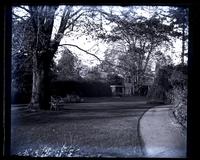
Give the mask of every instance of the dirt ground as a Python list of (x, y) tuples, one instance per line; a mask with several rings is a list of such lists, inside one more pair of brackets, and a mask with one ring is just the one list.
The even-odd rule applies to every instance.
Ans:
[(145, 111), (153, 105), (146, 104), (146, 99), (142, 97), (119, 97), (117, 98), (89, 98), (85, 100), (85, 103), (73, 103), (64, 105), (62, 110), (56, 111), (44, 111), (30, 112), (24, 107), (11, 107), (11, 154), (15, 155), (19, 152), (23, 151), (28, 148), (37, 149), (42, 146), (49, 146), (54, 148), (59, 147), (65, 144), (68, 146), (73, 145), (79, 147), (79, 154), (83, 156), (94, 156), (98, 155), (116, 157), (139, 157), (143, 155), (142, 148), (142, 142), (141, 144), (138, 128), (138, 121)]

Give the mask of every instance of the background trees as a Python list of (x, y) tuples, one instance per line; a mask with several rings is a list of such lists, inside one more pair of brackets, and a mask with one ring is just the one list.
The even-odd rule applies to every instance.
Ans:
[(112, 50), (109, 55), (112, 56), (113, 52), (118, 55), (118, 61), (116, 62), (120, 69), (124, 73), (123, 75), (128, 79), (130, 79), (133, 84), (135, 81), (136, 92), (143, 83), (144, 77), (147, 71), (151, 70), (150, 58), (157, 56), (158, 53), (162, 54), (162, 52), (158, 52), (161, 47), (168, 47), (170, 44), (170, 35), (174, 32), (172, 24), (165, 24), (163, 19), (157, 17), (157, 14), (153, 14), (150, 18), (148, 18), (141, 16), (131, 16), (136, 14), (132, 13), (132, 8), (127, 11), (119, 14), (114, 15), (111, 13), (107, 13), (103, 12), (104, 15), (106, 15), (106, 19), (110, 21), (115, 24), (110, 33), (104, 34), (106, 33), (100, 34), (97, 36), (107, 41), (117, 42), (125, 47), (124, 51), (119, 52), (119, 51)]
[(58, 81), (59, 80), (73, 80), (77, 79), (75, 80), (81, 79), (80, 72), (82, 68), (82, 66), (80, 65), (82, 65), (80, 60), (78, 60), (78, 58), (69, 51), (70, 50), (65, 49), (62, 54), (62, 56), (60, 60), (59, 59), (57, 66), (56, 64), (56, 69), (57, 73), (56, 73)]
[[(49, 85), (52, 75), (56, 73), (58, 79), (82, 79), (84, 74), (89, 79), (98, 80), (102, 80), (102, 70), (107, 75), (116, 75), (124, 77), (125, 80), (132, 83), (135, 87), (136, 92), (148, 79), (154, 75), (155, 65), (159, 66), (171, 64), (173, 59), (166, 53), (173, 47), (173, 40), (182, 37), (182, 64), (184, 61), (184, 56), (186, 52), (187, 33), (188, 31), (187, 9), (183, 8), (172, 8), (168, 7), (168, 9), (160, 7), (160, 11), (156, 7), (150, 12), (148, 12), (148, 16), (137, 14), (138, 10), (143, 12), (146, 7), (126, 7), (120, 10), (113, 7), (107, 7), (95, 6), (91, 7), (71, 6), (18, 6), (13, 9), (13, 34), (12, 38), (13, 78), (13, 85), (16, 84), (17, 72), (20, 71), (19, 66), (23, 63), (22, 70), (24, 74), (25, 68), (29, 69), (30, 76), (32, 76), (32, 93), (30, 106), (35, 106), (39, 103), (39, 108), (44, 109), (49, 109)], [(75, 44), (68, 43), (69, 37), (77, 38), (82, 35), (86, 36), (89, 40), (99, 43), (103, 42), (107, 44), (107, 49), (105, 53), (104, 59), (100, 59), (95, 52), (90, 52), (81, 48)], [(69, 47), (73, 47), (85, 53), (94, 57), (100, 61), (100, 65), (87, 70), (78, 58), (73, 54), (77, 54)], [(55, 68), (54, 56), (60, 52), (60, 46), (68, 46), (63, 50), (62, 57), (58, 62), (58, 64)], [(16, 9), (20, 9), (27, 14), (17, 14)]]
[(181, 7), (177, 7), (179, 8), (171, 8), (169, 11), (169, 15), (171, 18), (171, 23), (174, 27), (174, 29), (178, 30), (179, 35), (178, 36), (182, 41), (182, 45), (181, 62), (183, 66), (185, 62), (184, 59), (185, 55), (187, 58), (188, 53), (187, 52), (188, 48), (187, 47), (186, 42), (188, 42), (188, 33), (189, 19), (188, 21), (189, 12), (187, 8)]
[(12, 81), (11, 85), (12, 101), (14, 104), (15, 102), (22, 103), (26, 102), (27, 104), (30, 100), (32, 82), (32, 64), (31, 53), (29, 49), (33, 43), (33, 40), (31, 39), (32, 29), (30, 25), (30, 19), (22, 20), (15, 21), (15, 19), (13, 19), (12, 36), (12, 55), (11, 64), (12, 62), (11, 68), (12, 66), (11, 75)]
[(168, 24), (169, 22), (173, 28), (174, 31), (173, 34), (171, 34), (172, 37), (176, 39), (177, 38), (181, 40), (182, 42), (181, 54), (180, 55), (182, 65), (183, 65), (188, 61), (185, 61), (185, 58), (188, 57), (188, 47), (187, 42), (188, 44), (189, 25), (189, 9), (184, 7), (171, 7), (166, 11), (161, 10), (163, 9), (159, 9), (157, 13), (158, 14), (160, 18), (165, 18)]

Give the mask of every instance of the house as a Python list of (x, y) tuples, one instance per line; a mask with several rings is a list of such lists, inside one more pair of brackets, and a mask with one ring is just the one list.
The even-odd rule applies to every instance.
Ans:
[(112, 94), (114, 96), (123, 96), (124, 94), (124, 86), (122, 85), (110, 85)]
[(133, 91), (134, 87), (132, 83), (124, 82), (124, 81), (120, 84), (114, 84), (110, 85), (110, 86), (112, 93), (113, 96), (129, 96), (133, 95), (134, 91), (134, 89)]
[(136, 92), (134, 84), (129, 81), (128, 81), (124, 79), (123, 79), (121, 83), (115, 84), (110, 85), (110, 86), (112, 93), (113, 96), (129, 96), (137, 94), (136, 95), (146, 96), (148, 91), (150, 87), (153, 83), (154, 77), (152, 74), (146, 74), (144, 77), (144, 82), (140, 88)]
[(121, 85), (110, 85), (113, 97), (114, 96), (129, 96), (133, 95), (134, 91), (133, 93), (133, 88), (134, 88), (132, 84), (130, 83), (125, 83)]

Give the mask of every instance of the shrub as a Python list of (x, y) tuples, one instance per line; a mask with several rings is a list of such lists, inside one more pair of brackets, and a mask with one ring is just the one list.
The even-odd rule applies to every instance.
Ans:
[(187, 87), (182, 88), (184, 89), (180, 88), (177, 88), (173, 90), (174, 94), (174, 98), (173, 102), (174, 106), (173, 111), (174, 115), (180, 124), (185, 128), (187, 128)]
[(174, 115), (179, 123), (185, 128), (187, 128), (187, 67), (185, 66), (179, 66), (181, 65), (177, 66), (176, 67), (172, 74), (170, 78), (170, 83), (171, 83), (173, 87), (172, 91), (173, 93), (173, 97), (172, 104), (174, 104), (174, 106), (173, 111)]
[(169, 102), (168, 97), (167, 99), (168, 93), (171, 90), (172, 86), (169, 80), (169, 78), (171, 75), (172, 71), (172, 67), (170, 66), (166, 66), (162, 68), (158, 71), (153, 84), (150, 88), (147, 95), (148, 98), (151, 99), (158, 101), (162, 101), (164, 103), (168, 104)]
[(187, 66), (186, 66), (179, 65), (174, 67), (168, 66), (166, 66), (160, 69), (157, 73), (154, 83), (150, 89), (148, 93), (148, 98), (159, 101), (161, 101), (166, 104), (172, 104), (174, 105), (173, 112), (175, 117), (181, 125), (185, 128), (187, 127)]

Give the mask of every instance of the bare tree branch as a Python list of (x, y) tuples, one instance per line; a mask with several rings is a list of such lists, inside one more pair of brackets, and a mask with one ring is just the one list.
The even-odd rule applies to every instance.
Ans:
[(79, 9), (70, 16), (70, 18), (71, 18), (79, 13), (83, 8), (82, 6), (80, 9)]
[(12, 15), (15, 16), (15, 17), (20, 19), (24, 21), (25, 19), (22, 18), (24, 17), (28, 17), (26, 16), (19, 16), (12, 12)]
[[(58, 46), (66, 46), (64, 45), (75, 47), (89, 55), (93, 56), (94, 57), (100, 61), (100, 62), (104, 62), (103, 61), (107, 63), (107, 64), (115, 67), (124, 69), (125, 66), (117, 65), (114, 64), (106, 60), (102, 60), (97, 56), (96, 55), (85, 50), (76, 45), (72, 44), (61, 44)], [(126, 69), (128, 69), (127, 67)]]
[(22, 6), (20, 6), (18, 7), (24, 10), (29, 13), (31, 13), (29, 12), (31, 11), (26, 8)]
[(71, 24), (72, 26), (71, 31), (73, 31), (73, 26), (74, 28), (75, 23), (78, 19), (79, 18), (84, 14), (82, 13), (78, 15), (72, 22), (68, 24), (65, 28), (66, 30)]
[(103, 61), (101, 59), (94, 54), (87, 51), (83, 49), (76, 45), (72, 44), (61, 44), (58, 46), (64, 46), (65, 45), (75, 47), (89, 55), (93, 56), (100, 61)]
[(70, 17), (69, 17), (71, 12), (71, 8), (66, 6), (64, 9), (61, 21), (60, 26), (58, 32), (59, 33), (64, 33), (64, 32), (66, 28), (66, 26)]

